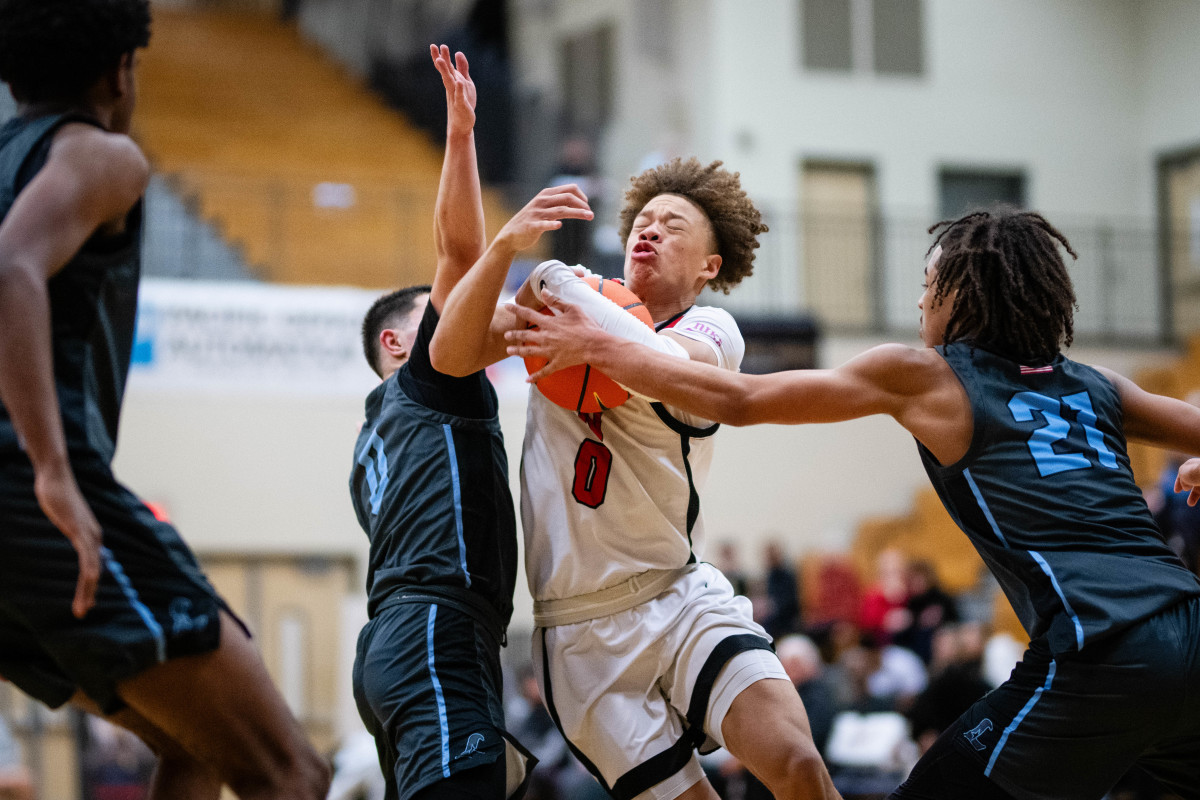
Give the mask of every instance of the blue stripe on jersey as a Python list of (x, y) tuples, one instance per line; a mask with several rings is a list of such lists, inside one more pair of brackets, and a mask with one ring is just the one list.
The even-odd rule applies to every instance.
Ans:
[(463, 519), (461, 486), (452, 429), (449, 424), (444, 424), (443, 427), (447, 445), (451, 471), (451, 480), (453, 492), (455, 517), (461, 567), (463, 571), (467, 587), (471, 587), (471, 577), (467, 567)]
[(450, 778), (450, 746), (447, 713), (441, 684), (437, 676), (435, 665), (434, 644), (434, 636), (437, 605), (432, 603), (429, 610), (427, 625), (427, 657), (429, 671), (438, 709), (442, 757), (442, 773), (445, 778)]
[(1051, 688), (1056, 671), (1056, 660), (1050, 660), (1047, 676), (1044, 684), (1036, 690), (1033, 695), (1009, 725), (1004, 730), (990, 758), (984, 773), (985, 777), (989, 777), (1000, 753), (1010, 735), (1021, 723), (1034, 706), (1043, 693)]
[(1038, 552), (1030, 550), (1030, 554), (1049, 578), (1066, 611), (1073, 622), (1075, 628), (1077, 648), (1082, 651), (1084, 641), (1084, 634), (1081, 622), (1066, 598), (1049, 564)]
[(123, 594), (140, 617), (155, 639), (157, 662), (161, 663), (166, 661), (166, 645), (164, 631), (151, 612), (140, 600), (139, 595), (121, 566), (112, 553), (107, 547), (101, 547), (100, 551), (102, 559), (116, 581)]
[(963, 474), (970, 488), (973, 493), (982, 512), (989, 523), (993, 531), (997, 537), (1006, 548), (1008, 547), (1008, 542), (1002, 534), (996, 521), (982, 494), (972, 476), (969, 469), (964, 469)]

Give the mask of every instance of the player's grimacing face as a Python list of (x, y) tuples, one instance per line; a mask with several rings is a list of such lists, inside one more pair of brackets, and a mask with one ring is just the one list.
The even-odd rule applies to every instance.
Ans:
[(625, 278), (627, 287), (645, 301), (657, 296), (691, 294), (693, 298), (705, 280), (714, 276), (720, 262), (715, 253), (714, 233), (710, 222), (702, 210), (689, 199), (677, 194), (661, 194), (647, 202), (635, 219), (626, 243)]
[(917, 305), (921, 312), (920, 327), (920, 336), (926, 347), (933, 347), (943, 344), (946, 330), (953, 307), (953, 294), (946, 295), (935, 302), (934, 298), (937, 287), (938, 267), (942, 252), (940, 244), (932, 253), (925, 267), (923, 291)]

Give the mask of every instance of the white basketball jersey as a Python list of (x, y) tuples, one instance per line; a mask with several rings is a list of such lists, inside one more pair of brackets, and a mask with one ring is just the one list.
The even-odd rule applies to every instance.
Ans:
[[(527, 577), (534, 600), (561, 599), (607, 588), (649, 569), (675, 569), (700, 558), (703, 526), (699, 495), (709, 470), (716, 425), (636, 395), (617, 408), (585, 416), (556, 405), (531, 388), (521, 466), (521, 507)], [(732, 317), (720, 308), (694, 306), (666, 325), (675, 333), (712, 346), (722, 369), (738, 370), (744, 353), (744, 342)]]

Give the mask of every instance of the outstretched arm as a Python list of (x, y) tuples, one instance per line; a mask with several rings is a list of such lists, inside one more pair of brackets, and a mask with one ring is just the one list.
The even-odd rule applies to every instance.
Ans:
[(932, 351), (921, 351), (900, 345), (882, 345), (833, 370), (796, 370), (763, 375), (743, 374), (672, 356), (608, 333), (578, 308), (544, 293), (543, 300), (561, 313), (550, 319), (521, 307), (512, 307), (517, 320), (539, 325), (538, 331), (518, 328), (506, 333), (510, 354), (548, 358), (545, 368), (529, 377), (531, 382), (572, 364), (587, 363), (636, 392), (710, 420), (736, 425), (767, 423), (791, 424), (837, 422), (880, 413), (890, 415), (915, 432), (929, 433), (930, 419), (945, 411), (937, 406), (947, 393), (933, 391), (945, 385), (937, 366), (941, 359)]
[(434, 309), (440, 313), (449, 294), (484, 251), (486, 240), (482, 199), (473, 128), (475, 123), (476, 89), (470, 76), (467, 57), (459, 51), (452, 62), (448, 46), (430, 45), (430, 53), (445, 88), (447, 113), (446, 148), (435, 207), (434, 226), (437, 266), (430, 296)]
[(42, 510), (78, 551), (80, 573), (72, 608), (76, 616), (82, 617), (92, 605), (99, 574), (100, 527), (78, 488), (69, 462), (54, 382), (49, 304), (46, 284), (102, 225), (122, 220), (145, 189), (150, 169), (139, 149), (127, 137), (106, 133), (88, 125), (71, 125), (59, 132), (46, 164), (17, 198), (0, 227), (0, 319), (4, 319), (4, 332), (0, 339), (0, 396), (35, 470), (35, 492)]
[(591, 219), (593, 215), (581, 190), (575, 184), (544, 189), (506, 223), (478, 261), (452, 291), (446, 301), (437, 330), (430, 344), (431, 362), (436, 370), (449, 375), (466, 376), (506, 357), (504, 333), (515, 321), (510, 311), (496, 308), (506, 276), (516, 254), (534, 245), (546, 231), (559, 229), (562, 219)]

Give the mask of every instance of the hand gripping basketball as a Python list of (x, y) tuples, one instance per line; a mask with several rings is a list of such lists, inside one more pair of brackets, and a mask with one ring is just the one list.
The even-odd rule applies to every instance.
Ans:
[[(540, 379), (536, 384), (537, 388), (547, 399), (564, 408), (581, 413), (593, 413), (615, 408), (627, 401), (630, 395), (625, 389), (602, 373), (587, 364), (578, 364), (554, 372)], [(618, 281), (591, 276), (583, 280), (591, 287), (623, 308), (653, 329), (653, 322), (649, 312), (639, 298)], [(546, 358), (527, 356), (524, 361), (528, 374), (532, 374), (542, 368), (547, 362)], [(542, 314), (552, 314), (551, 309), (544, 308)]]

